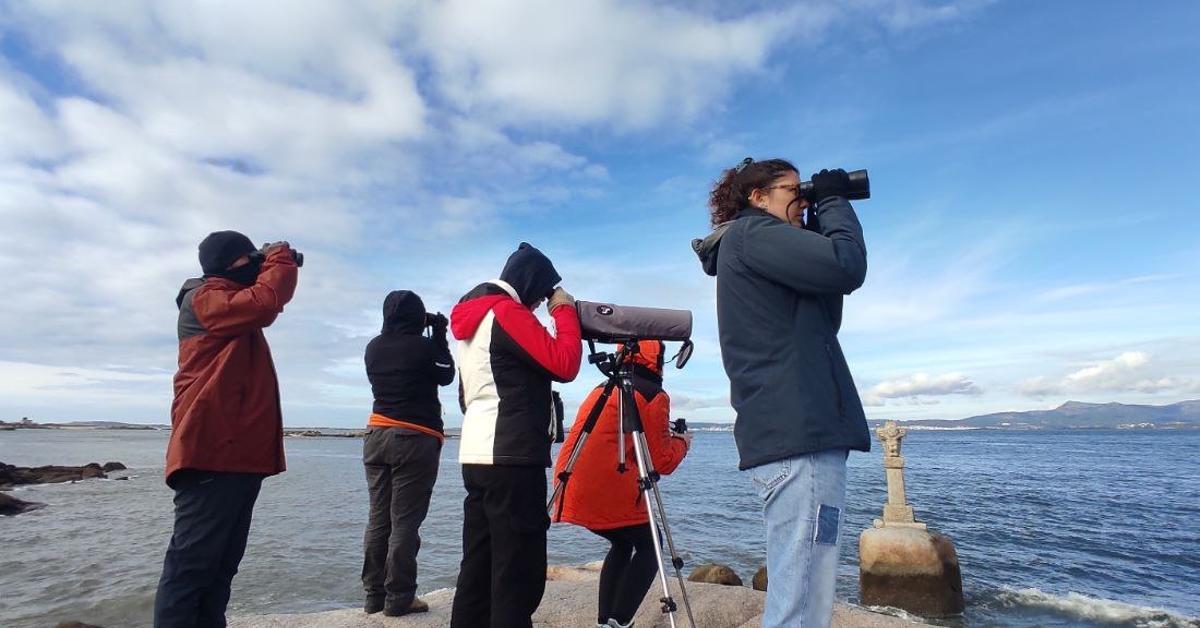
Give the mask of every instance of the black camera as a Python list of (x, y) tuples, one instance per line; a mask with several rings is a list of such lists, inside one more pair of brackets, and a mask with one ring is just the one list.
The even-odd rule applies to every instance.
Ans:
[(448, 321), (447, 317), (439, 312), (440, 313), (426, 313), (424, 319), (424, 327), (446, 328), (448, 325)]
[[(252, 260), (256, 259), (265, 260), (269, 248), (275, 243), (264, 243), (261, 248), (248, 254)], [(304, 254), (294, 249), (291, 249), (289, 244), (293, 259), (298, 267), (302, 267), (304, 262)]]
[[(846, 196), (847, 200), (861, 200), (870, 198), (870, 184), (867, 170), (855, 170), (847, 173), (849, 183)], [(814, 187), (812, 181), (802, 181), (799, 185), (799, 196), (811, 202), (816, 202), (822, 200), (813, 197)]]
[(686, 420), (683, 418), (679, 418), (672, 421), (671, 431), (678, 434), (682, 434), (688, 431)]

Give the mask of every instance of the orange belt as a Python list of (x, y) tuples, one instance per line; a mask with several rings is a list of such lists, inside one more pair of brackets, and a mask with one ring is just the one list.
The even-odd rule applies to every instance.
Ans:
[(384, 427), (388, 428), (395, 427), (404, 428), (417, 431), (437, 438), (440, 442), (444, 442), (444, 434), (434, 429), (421, 425), (404, 421), (397, 420), (377, 413), (372, 413), (369, 418), (368, 423), (368, 427)]

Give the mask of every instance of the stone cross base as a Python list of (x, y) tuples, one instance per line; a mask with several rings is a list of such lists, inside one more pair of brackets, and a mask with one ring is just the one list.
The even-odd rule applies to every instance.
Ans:
[(914, 614), (930, 617), (952, 616), (963, 613), (964, 603), (960, 571), (956, 551), (952, 541), (946, 536), (922, 530), (898, 529), (895, 524), (888, 523), (886, 528), (863, 531), (859, 540), (860, 580), (860, 600), (863, 605), (897, 607)]

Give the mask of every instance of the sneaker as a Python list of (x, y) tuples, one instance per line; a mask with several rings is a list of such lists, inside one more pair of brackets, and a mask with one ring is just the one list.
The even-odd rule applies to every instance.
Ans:
[(383, 612), (384, 616), (395, 617), (415, 613), (429, 612), (429, 608), (428, 604), (419, 598), (414, 597), (408, 607), (403, 609), (391, 607), (384, 607)]
[(374, 614), (384, 610), (384, 595), (377, 596), (367, 595), (364, 607), (365, 614)]
[(618, 620), (610, 618), (605, 626), (608, 628), (633, 628), (635, 622), (631, 619), (628, 624), (622, 624), (618, 622)]

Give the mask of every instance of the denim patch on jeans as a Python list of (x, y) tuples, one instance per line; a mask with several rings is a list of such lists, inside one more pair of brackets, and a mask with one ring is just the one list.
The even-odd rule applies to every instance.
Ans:
[(814, 537), (814, 543), (829, 545), (836, 545), (838, 541), (838, 536), (840, 520), (840, 509), (836, 507), (825, 504), (821, 504), (819, 508), (816, 530)]

